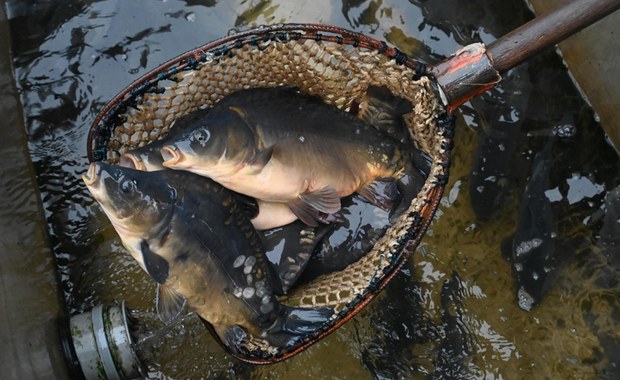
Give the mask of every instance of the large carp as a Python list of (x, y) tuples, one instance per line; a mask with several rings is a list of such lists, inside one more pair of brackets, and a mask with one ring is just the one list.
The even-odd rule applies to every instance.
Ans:
[(295, 308), (284, 305), (277, 300), (276, 295), (282, 293), (280, 281), (267, 261), (266, 255), (242, 202), (238, 202), (235, 194), (214, 182), (187, 172), (170, 170), (147, 172), (101, 163), (92, 163), (83, 179), (90, 191), (106, 213), (127, 249), (141, 266), (159, 285), (158, 311), (163, 314), (177, 315), (184, 302), (211, 326), (220, 340), (234, 352), (244, 352), (250, 342), (266, 342), (267, 346), (280, 347), (290, 345), (305, 334), (312, 332), (332, 317), (334, 311), (329, 308)]
[(373, 204), (389, 210), (398, 194), (396, 180), (402, 177), (411, 162), (410, 152), (396, 139), (391, 138), (373, 126), (338, 108), (324, 103), (320, 98), (304, 95), (291, 87), (244, 89), (228, 96), (215, 105), (208, 115), (196, 121), (184, 131), (170, 139), (161, 152), (164, 159), (163, 165), (169, 168), (187, 170), (210, 178), (234, 191), (266, 201), (287, 203), (293, 213), (308, 225), (316, 225), (317, 212), (332, 214), (340, 209), (340, 198), (356, 192)]

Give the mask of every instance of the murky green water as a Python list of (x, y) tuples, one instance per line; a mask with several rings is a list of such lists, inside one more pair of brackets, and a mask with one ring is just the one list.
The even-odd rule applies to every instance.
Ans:
[[(64, 291), (71, 314), (87, 310), (97, 304), (126, 300), (149, 332), (137, 347), (147, 359), (149, 378), (358, 378), (620, 378), (620, 288), (619, 207), (620, 159), (606, 143), (593, 114), (576, 91), (557, 56), (548, 52), (511, 71), (501, 86), (461, 107), (451, 177), (439, 212), (415, 255), (379, 298), (346, 325), (305, 352), (280, 364), (262, 367), (248, 366), (226, 355), (192, 314), (179, 324), (163, 329), (153, 318), (154, 284), (125, 253), (111, 226), (89, 196), (79, 177), (87, 168), (86, 139), (88, 128), (103, 105), (125, 86), (165, 60), (228, 33), (229, 29), (274, 22), (316, 22), (340, 25), (386, 40), (429, 64), (471, 42), (489, 42), (532, 17), (521, 2), (435, 0), (419, 1), (322, 1), (299, 3), (280, 1), (151, 0), (63, 1), (40, 2), (7, 0), (11, 20), (14, 60), (34, 162)], [(576, 125), (576, 136), (553, 141), (549, 180), (542, 188), (551, 206), (546, 218), (552, 220), (554, 249), (546, 251), (549, 260), (526, 272), (550, 290), (530, 313), (519, 307), (514, 273), (522, 274), (501, 255), (502, 242), (519, 224), (524, 194), (537, 153), (549, 142), (551, 128), (562, 120)]]

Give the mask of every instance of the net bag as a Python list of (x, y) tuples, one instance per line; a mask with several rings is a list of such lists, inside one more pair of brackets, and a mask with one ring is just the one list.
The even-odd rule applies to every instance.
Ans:
[(331, 319), (318, 329), (306, 335), (291, 347), (274, 347), (260, 341), (251, 342), (233, 355), (244, 361), (259, 364), (281, 361), (301, 351), (341, 326), (369, 303), (390, 280), (420, 242), (434, 214), (447, 181), (454, 125), (437, 93), (434, 83), (423, 64), (411, 59), (394, 47), (364, 35), (337, 27), (311, 24), (283, 24), (252, 29), (211, 42), (167, 62), (130, 84), (105, 106), (91, 127), (88, 138), (88, 160), (116, 163), (124, 152), (142, 146), (165, 136), (176, 119), (199, 108), (211, 107), (225, 96), (239, 90), (256, 87), (295, 86), (305, 93), (321, 97), (327, 103), (346, 110), (363, 97), (370, 85), (385, 86), (394, 94), (410, 101), (415, 108), (403, 117), (413, 143), (432, 158), (430, 173), (420, 192), (400, 218), (392, 224), (364, 257), (340, 271), (323, 275), (310, 282), (292, 289), (284, 303), (296, 307), (331, 307), (336, 311)]

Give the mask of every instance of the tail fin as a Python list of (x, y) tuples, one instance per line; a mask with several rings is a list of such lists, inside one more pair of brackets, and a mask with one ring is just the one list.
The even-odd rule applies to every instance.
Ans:
[(408, 132), (404, 124), (402, 116), (407, 113), (411, 112), (413, 108), (412, 104), (408, 101), (391, 93), (387, 87), (370, 86), (367, 91), (366, 97), (359, 103), (359, 118), (384, 133), (402, 142), (409, 140)]
[(326, 323), (330, 320), (335, 313), (333, 309), (328, 307), (310, 308), (297, 308), (282, 305), (280, 316), (273, 325), (264, 331), (264, 337), (273, 345), (279, 347), (285, 347), (294, 345), (301, 337), (317, 331)]
[(254, 335), (239, 325), (214, 325), (201, 318), (205, 325), (224, 348), (236, 355), (240, 355), (260, 357), (268, 357), (275, 354), (281, 349), (293, 347), (305, 336), (319, 330), (335, 313), (333, 309), (325, 307), (319, 308), (297, 308), (280, 305), (280, 315), (271, 326), (261, 331), (259, 335)]

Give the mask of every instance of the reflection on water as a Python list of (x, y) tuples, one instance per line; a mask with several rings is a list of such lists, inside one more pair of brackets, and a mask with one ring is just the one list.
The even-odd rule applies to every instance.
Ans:
[[(620, 262), (618, 215), (620, 162), (593, 119), (593, 115), (569, 79), (559, 59), (549, 52), (510, 72), (501, 86), (461, 107), (452, 172), (442, 205), (425, 239), (408, 264), (379, 297), (349, 323), (307, 351), (283, 363), (266, 367), (250, 367), (226, 355), (191, 313), (180, 323), (162, 330), (154, 314), (154, 284), (125, 253), (111, 226), (79, 180), (87, 165), (85, 149), (87, 128), (104, 105), (122, 88), (158, 64), (207, 41), (226, 35), (230, 29), (275, 22), (324, 22), (348, 27), (386, 40), (423, 61), (432, 63), (470, 42), (489, 42), (531, 17), (522, 1), (368, 0), (318, 1), (301, 4), (275, 0), (240, 0), (229, 2), (211, 0), (63, 1), (37, 2), (9, 0), (14, 59), (30, 140), (30, 148), (61, 273), (64, 293), (72, 313), (84, 311), (101, 302), (110, 303), (123, 299), (145, 325), (140, 350), (149, 362), (149, 378), (326, 378), (393, 378), (500, 377), (601, 378), (620, 378), (619, 295)], [(556, 269), (548, 293), (530, 313), (518, 306), (511, 265), (500, 253), (501, 242), (517, 229), (520, 209), (536, 155), (546, 145), (550, 129), (566, 115), (573, 115), (578, 134), (555, 144), (545, 193), (550, 201), (557, 235), (575, 254)]]

